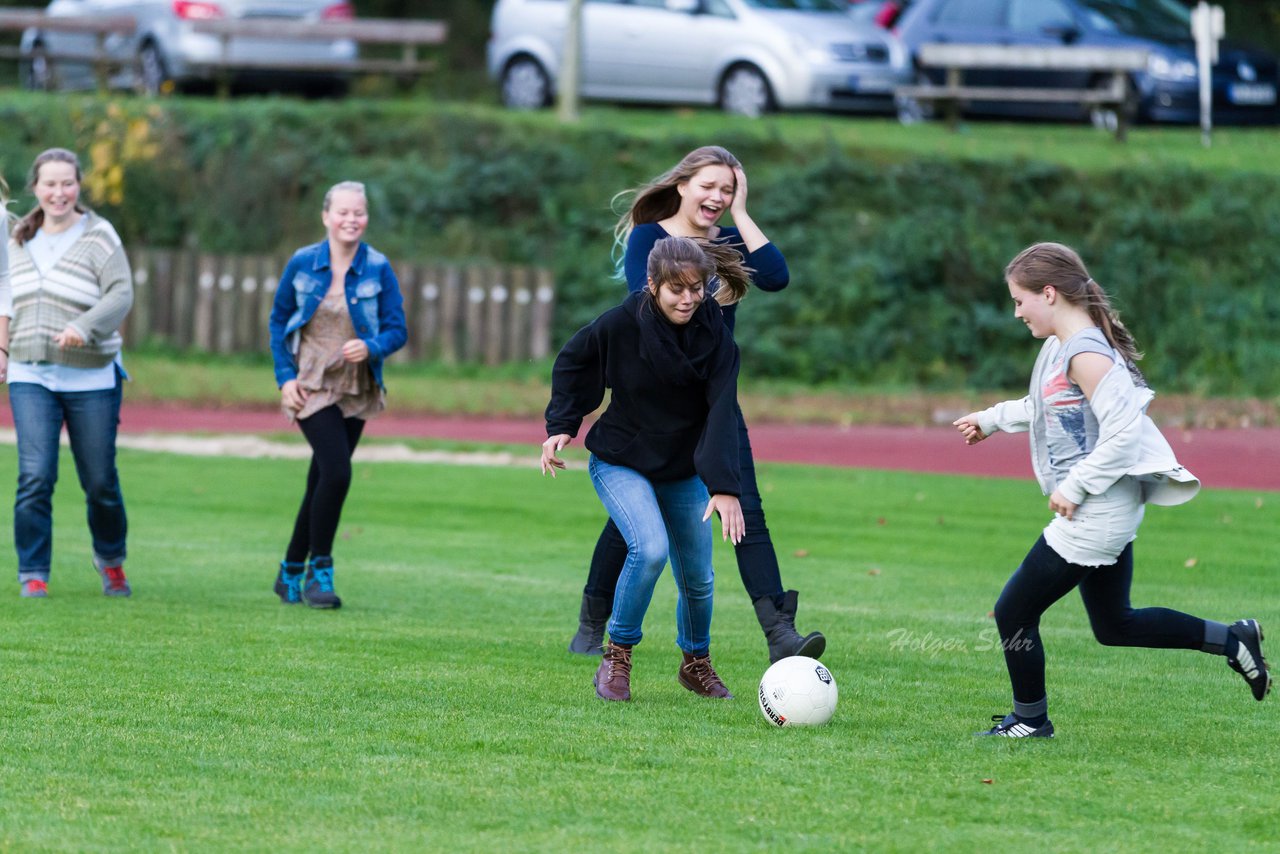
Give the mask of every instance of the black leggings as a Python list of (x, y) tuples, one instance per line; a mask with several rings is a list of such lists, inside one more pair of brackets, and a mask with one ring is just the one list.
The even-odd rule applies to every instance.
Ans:
[(288, 563), (302, 563), (309, 557), (330, 556), (342, 509), (352, 478), (351, 458), (361, 436), (365, 421), (358, 418), (344, 418), (338, 406), (331, 405), (297, 422), (313, 451), (303, 499), (295, 521), (294, 530), (284, 558)]
[[(746, 424), (740, 409), (735, 405), (738, 426), (741, 490), (740, 500), (745, 522), (745, 536), (734, 548), (742, 582), (752, 601), (768, 596), (780, 603), (783, 592), (778, 561), (766, 522), (756, 477), (753, 456)], [(584, 593), (612, 600), (627, 554), (627, 545), (616, 525), (609, 518), (596, 544)]]
[(1042, 535), (1007, 583), (994, 609), (1016, 703), (1034, 704), (1045, 698), (1045, 660), (1039, 632), (1040, 617), (1052, 604), (1078, 586), (1095, 637), (1102, 645), (1201, 650), (1205, 645), (1206, 621), (1184, 613), (1160, 607), (1133, 609), (1129, 601), (1133, 572), (1133, 543), (1129, 543), (1111, 566), (1088, 567), (1069, 563), (1048, 546)]

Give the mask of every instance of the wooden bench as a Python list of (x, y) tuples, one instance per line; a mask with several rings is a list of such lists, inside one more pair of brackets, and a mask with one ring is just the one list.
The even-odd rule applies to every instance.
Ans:
[[(93, 66), (96, 83), (100, 91), (107, 91), (110, 72), (132, 65), (136, 60), (123, 61), (110, 55), (106, 49), (106, 39), (111, 36), (130, 36), (138, 26), (132, 16), (124, 15), (89, 18), (68, 18), (47, 16), (42, 9), (24, 8), (0, 9), (0, 31), (24, 31), (32, 28), (48, 31), (94, 36), (94, 50), (82, 53), (72, 52), (45, 52), (42, 57), (55, 68), (58, 63), (81, 63)], [(28, 60), (18, 45), (0, 45), (0, 59)], [(50, 79), (48, 88), (56, 88), (56, 79)]]
[[(212, 69), (218, 77), (219, 93), (225, 96), (229, 90), (229, 76), (232, 71), (305, 71), (396, 75), (405, 78), (412, 78), (435, 69), (434, 61), (419, 57), (420, 47), (443, 45), (447, 37), (447, 24), (441, 21), (376, 19), (309, 22), (250, 19), (215, 19), (191, 22), (193, 31), (217, 36), (221, 44), (221, 57), (217, 60), (195, 65)], [(400, 58), (362, 58), (343, 60), (303, 62), (287, 60), (243, 60), (232, 57), (232, 44), (236, 38), (265, 38), (307, 40), (350, 40), (359, 44), (400, 45)]]
[[(212, 70), (218, 79), (220, 94), (228, 94), (232, 71), (300, 71), (387, 74), (410, 79), (434, 69), (434, 62), (419, 55), (421, 47), (445, 44), (448, 26), (442, 21), (378, 19), (315, 22), (253, 18), (247, 19), (217, 19), (189, 22), (193, 31), (218, 36), (222, 48), (220, 58), (189, 66)], [(108, 36), (132, 36), (138, 27), (135, 19), (129, 15), (89, 18), (66, 18), (49, 16), (39, 9), (0, 9), (0, 31), (22, 31), (31, 28), (47, 31), (95, 35), (95, 50), (86, 53), (46, 52), (43, 57), (56, 67), (57, 63), (81, 63), (93, 65), (99, 89), (105, 91), (111, 71), (136, 65), (137, 57), (123, 58), (109, 56), (105, 44)], [(236, 59), (230, 49), (235, 38), (256, 38), (329, 41), (343, 38), (360, 44), (397, 45), (401, 47), (399, 58), (359, 58), (348, 60), (317, 61)], [(0, 45), (0, 58), (27, 60), (16, 45)], [(54, 79), (49, 88), (57, 88)]]
[[(974, 101), (1078, 104), (1084, 107), (1112, 108), (1116, 117), (1115, 136), (1118, 141), (1125, 141), (1129, 117), (1127, 109), (1133, 97), (1129, 74), (1147, 68), (1148, 52), (1143, 49), (1059, 46), (1018, 46), (929, 43), (920, 46), (917, 64), (923, 69), (944, 69), (946, 77), (943, 85), (924, 84), (899, 87), (895, 90), (896, 97), (940, 105), (952, 129), (958, 126), (961, 104)], [(977, 69), (991, 70), (1092, 72), (1105, 81), (1095, 88), (1010, 87), (964, 84), (964, 72)]]

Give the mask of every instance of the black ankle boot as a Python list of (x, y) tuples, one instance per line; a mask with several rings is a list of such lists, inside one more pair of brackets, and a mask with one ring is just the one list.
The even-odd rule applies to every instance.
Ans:
[(606, 624), (611, 614), (612, 600), (603, 597), (593, 596), (584, 593), (581, 601), (578, 630), (567, 648), (570, 652), (583, 655), (603, 655), (603, 640)]
[(787, 657), (799, 655), (817, 659), (825, 650), (825, 637), (819, 632), (814, 632), (802, 637), (794, 627), (799, 594), (793, 590), (785, 591), (783, 605), (779, 608), (769, 596), (762, 597), (753, 603), (757, 617), (767, 641), (771, 663)]

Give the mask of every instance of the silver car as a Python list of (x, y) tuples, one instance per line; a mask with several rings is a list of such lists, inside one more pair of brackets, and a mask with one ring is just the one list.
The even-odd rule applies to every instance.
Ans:
[[(53, 0), (45, 11), (48, 16), (86, 19), (131, 16), (138, 23), (134, 33), (107, 36), (104, 46), (116, 71), (110, 82), (113, 87), (138, 89), (151, 95), (214, 80), (223, 48), (218, 36), (193, 31), (193, 22), (212, 19), (274, 19), (284, 21), (344, 20), (354, 17), (353, 5), (345, 0)], [(24, 84), (33, 89), (69, 89), (94, 88), (94, 68), (86, 63), (59, 62), (58, 56), (93, 56), (96, 35), (34, 29), (24, 32), (21, 43)], [(316, 40), (239, 38), (230, 41), (229, 57), (232, 63), (261, 61), (338, 66), (356, 59), (357, 46), (349, 39)], [(242, 68), (234, 71), (233, 82), (259, 89), (298, 85), (341, 91), (347, 78), (340, 71), (294, 72)]]
[[(727, 111), (755, 116), (773, 109), (822, 108), (893, 110), (893, 88), (913, 79), (907, 52), (893, 34), (851, 18), (846, 0), (585, 0), (582, 6), (581, 94), (590, 98), (661, 103), (717, 104)], [(494, 9), (487, 57), (489, 74), (500, 83), (502, 101), (509, 107), (529, 109), (548, 105), (558, 85), (568, 18), (567, 0), (498, 0)]]

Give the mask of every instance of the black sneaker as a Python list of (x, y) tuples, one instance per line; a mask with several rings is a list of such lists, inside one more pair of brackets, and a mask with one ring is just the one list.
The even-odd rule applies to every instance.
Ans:
[(1228, 662), (1231, 668), (1241, 674), (1250, 687), (1256, 700), (1262, 701), (1270, 689), (1271, 679), (1261, 647), (1264, 635), (1258, 622), (1253, 619), (1239, 620), (1230, 626), (1229, 631), (1238, 643), (1234, 659), (1228, 656)]
[(1039, 727), (1034, 727), (1018, 720), (1014, 713), (1005, 716), (995, 715), (991, 718), (997, 724), (989, 730), (976, 734), (980, 736), (995, 736), (1011, 738), (1024, 738), (1028, 737), (1049, 738), (1054, 737), (1054, 728), (1052, 722), (1048, 720)]
[[(282, 561), (274, 584), (273, 589), (283, 604), (302, 604), (302, 585), (304, 564), (289, 564)], [(296, 571), (288, 571), (296, 566)]]
[(334, 591), (332, 558), (316, 558), (308, 564), (302, 586), (302, 599), (311, 608), (330, 609), (340, 608), (342, 603)]

